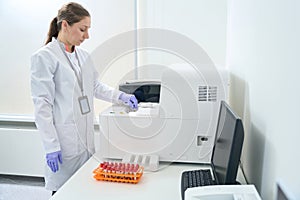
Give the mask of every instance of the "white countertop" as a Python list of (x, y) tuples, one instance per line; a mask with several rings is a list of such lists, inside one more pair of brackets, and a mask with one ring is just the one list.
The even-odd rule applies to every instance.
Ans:
[(158, 172), (144, 172), (144, 173), (139, 183), (135, 184), (98, 181), (93, 178), (93, 170), (103, 161), (95, 154), (82, 168), (63, 185), (51, 199), (52, 200), (63, 200), (70, 199), (74, 200), (79, 199), (97, 200), (114, 199), (122, 200), (145, 199), (164, 199), (181, 200), (181, 195), (180, 191), (181, 175), (182, 171), (192, 169), (199, 169), (199, 164), (170, 164), (172, 165), (163, 164)]
[(88, 160), (86, 164), (75, 173), (56, 193), (50, 200), (65, 200), (69, 199), (76, 200), (80, 200), (84, 199), (91, 200), (97, 200), (116, 199), (120, 200), (149, 199), (160, 199), (181, 200), (181, 173), (186, 170), (198, 169), (203, 168), (208, 168), (207, 166), (199, 164), (181, 164), (177, 163), (169, 165), (165, 163), (160, 165), (160, 170), (156, 172), (144, 172), (139, 183), (135, 184), (110, 182), (102, 181), (98, 181), (93, 178), (93, 171), (102, 161), (96, 152), (96, 154)]

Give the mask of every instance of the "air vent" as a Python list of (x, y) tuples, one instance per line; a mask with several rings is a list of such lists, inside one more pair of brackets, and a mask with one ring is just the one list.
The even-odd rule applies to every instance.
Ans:
[(207, 86), (199, 86), (199, 88), (198, 101), (207, 101)]
[(217, 86), (199, 86), (199, 88), (198, 93), (199, 91), (198, 97), (198, 101), (206, 101), (213, 102), (217, 101)]

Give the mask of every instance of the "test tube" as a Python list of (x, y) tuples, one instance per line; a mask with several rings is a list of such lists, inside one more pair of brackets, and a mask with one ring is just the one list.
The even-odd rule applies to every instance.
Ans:
[(104, 177), (107, 178), (107, 166), (105, 164), (103, 167)]
[[(133, 162), (130, 166), (130, 174), (133, 175), (134, 175), (134, 166)], [(131, 177), (131, 181), (133, 179), (132, 175)]]

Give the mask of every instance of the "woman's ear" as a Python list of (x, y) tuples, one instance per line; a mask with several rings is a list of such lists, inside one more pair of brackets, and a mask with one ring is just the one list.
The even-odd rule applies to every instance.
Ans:
[(69, 23), (65, 20), (62, 20), (62, 22), (61, 26), (62, 30), (65, 30), (63, 31), (67, 30), (68, 24)]

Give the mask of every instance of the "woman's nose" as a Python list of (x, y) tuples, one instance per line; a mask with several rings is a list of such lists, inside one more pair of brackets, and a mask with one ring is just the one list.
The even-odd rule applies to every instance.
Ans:
[(89, 39), (89, 34), (87, 30), (84, 35), (85, 39)]

